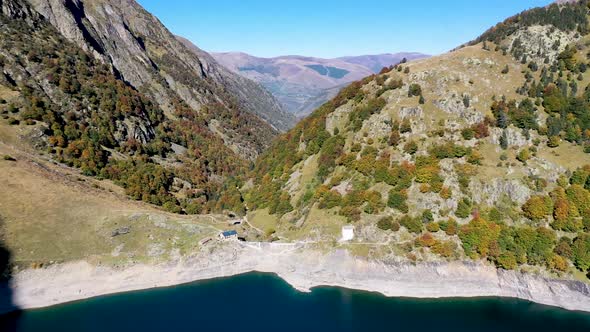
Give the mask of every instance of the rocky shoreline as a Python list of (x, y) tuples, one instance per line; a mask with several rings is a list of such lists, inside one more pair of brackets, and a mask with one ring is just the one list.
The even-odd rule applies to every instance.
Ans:
[(12, 302), (20, 309), (38, 308), (109, 294), (150, 288), (170, 286), (194, 281), (235, 275), (254, 271), (274, 273), (300, 291), (307, 291), (318, 286), (332, 286), (376, 292), (393, 297), (435, 298), (448, 297), (481, 297), (485, 296), (518, 298), (571, 310), (590, 311), (590, 285), (578, 281), (549, 279), (544, 277), (510, 271), (502, 271), (483, 263), (465, 262), (416, 264), (372, 261), (354, 257), (344, 250), (337, 250), (326, 254), (295, 244), (246, 244), (232, 243), (210, 249), (196, 256), (164, 264), (154, 265), (139, 264), (120, 269), (90, 265), (83, 261), (61, 264), (42, 269), (21, 271), (12, 280)]

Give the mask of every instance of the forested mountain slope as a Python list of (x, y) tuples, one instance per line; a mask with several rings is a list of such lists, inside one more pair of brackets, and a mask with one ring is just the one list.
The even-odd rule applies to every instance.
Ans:
[[(96, 0), (90, 1), (26, 0), (67, 38), (102, 61), (113, 65), (120, 77), (137, 89), (153, 98), (164, 111), (172, 111), (174, 100), (179, 98), (195, 110), (205, 105), (218, 104), (225, 108), (236, 109), (258, 115), (280, 130), (285, 130), (293, 124), (293, 118), (282, 111), (276, 102), (258, 85), (243, 79), (226, 70), (205, 53), (195, 53), (179, 41), (154, 17), (133, 0)], [(249, 97), (258, 94), (257, 98)]]
[[(197, 213), (243, 206), (235, 185), (226, 186), (244, 173), (251, 159), (264, 150), (277, 132), (267, 123), (242, 108), (215, 64), (202, 61), (192, 52), (178, 42), (152, 17), (131, 1), (111, 3), (107, 1), (35, 3), (39, 11), (47, 13), (47, 17), (37, 13), (25, 0), (2, 0), (0, 4), (0, 64), (2, 68), (0, 79), (0, 134), (10, 140), (35, 147), (35, 153), (48, 153), (50, 158), (70, 166), (80, 168), (83, 174), (112, 180), (123, 187), (132, 198), (163, 206), (173, 212)], [(131, 33), (130, 26), (145, 33), (142, 37)], [(61, 31), (48, 22), (48, 17)]]
[(342, 225), (353, 224), (359, 242), (391, 244), (371, 247), (361, 254), (397, 260), (484, 258), (505, 269), (546, 270), (556, 274), (571, 273), (582, 277), (590, 268), (590, 175), (590, 118), (590, 75), (587, 71), (590, 40), (588, 33), (588, 1), (539, 8), (524, 12), (499, 24), (468, 45), (443, 55), (396, 66), (351, 85), (277, 140), (257, 161), (253, 176), (254, 180), (245, 202), (252, 211), (250, 221), (266, 227), (275, 237), (337, 241)]

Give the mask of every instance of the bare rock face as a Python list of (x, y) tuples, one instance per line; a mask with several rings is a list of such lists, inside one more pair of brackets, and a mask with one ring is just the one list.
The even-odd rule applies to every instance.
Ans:
[(28, 7), (20, 5), (17, 1), (11, 0), (0, 0), (0, 12), (5, 14), (6, 16), (21, 19), (27, 19), (31, 18), (34, 14), (32, 12)]
[(484, 115), (480, 112), (470, 107), (465, 106), (462, 99), (455, 94), (451, 97), (445, 98), (435, 101), (435, 105), (440, 109), (445, 112), (456, 116), (456, 117), (464, 119), (470, 125), (482, 122), (484, 119)]
[(493, 144), (498, 145), (500, 144), (500, 140), (504, 133), (506, 133), (507, 145), (510, 147), (520, 147), (527, 146), (532, 144), (532, 140), (525, 137), (520, 129), (510, 126), (504, 130), (500, 128), (492, 128), (490, 137)]
[[(530, 59), (534, 59), (538, 63), (543, 63), (546, 56), (551, 63), (556, 60), (557, 56), (564, 50), (567, 45), (574, 41), (574, 32), (567, 33), (558, 29), (553, 28), (550, 26), (532, 26), (525, 29), (521, 29), (514, 33), (510, 38), (510, 47), (518, 47), (524, 50), (524, 52)], [(539, 50), (543, 50), (544, 53), (539, 53)]]
[(143, 121), (139, 121), (136, 119), (131, 119), (129, 118), (124, 121), (117, 121), (117, 132), (115, 136), (118, 142), (123, 142), (130, 138), (142, 144), (145, 144), (152, 140), (156, 136), (155, 132), (153, 128), (150, 124), (148, 119), (140, 119)]
[(400, 111), (399, 112), (399, 116), (402, 120), (409, 117), (422, 118), (423, 118), (423, 111), (421, 107), (402, 107)]
[(342, 130), (348, 122), (349, 114), (353, 111), (353, 107), (348, 103), (343, 105), (338, 108), (333, 112), (327, 115), (326, 120), (326, 130), (332, 135), (334, 135), (336, 129)]
[(512, 201), (519, 205), (524, 204), (530, 197), (532, 193), (529, 188), (518, 180), (507, 180), (496, 178), (492, 180), (484, 182), (482, 181), (472, 180), (469, 185), (470, 191), (472, 194), (473, 201), (480, 203), (484, 203), (491, 206), (496, 202), (498, 202), (504, 194)]

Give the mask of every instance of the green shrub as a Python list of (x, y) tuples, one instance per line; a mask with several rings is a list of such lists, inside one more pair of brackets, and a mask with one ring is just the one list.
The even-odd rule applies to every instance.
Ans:
[(532, 196), (522, 207), (525, 216), (533, 221), (537, 221), (542, 219), (551, 214), (552, 210), (551, 202), (546, 197), (540, 196)]
[(472, 211), (472, 209), (471, 202), (466, 198), (458, 202), (458, 204), (457, 208), (455, 212), (455, 215), (460, 218), (465, 218), (469, 217)]
[(440, 224), (436, 222), (430, 222), (432, 223), (428, 223), (426, 226), (427, 231), (434, 233), (440, 231)]
[(547, 143), (547, 146), (551, 148), (555, 148), (559, 146), (560, 144), (561, 139), (557, 136), (550, 136), (549, 139)]
[(419, 218), (413, 218), (407, 215), (405, 215), (399, 220), (399, 224), (407, 229), (409, 232), (418, 234), (422, 232), (423, 228), (423, 224), (420, 220)]
[(459, 230), (459, 226), (457, 222), (453, 219), (449, 219), (448, 221), (443, 221), (439, 223), (440, 227), (440, 229), (444, 231), (447, 235), (452, 236), (457, 234)]
[(408, 213), (408, 206), (406, 202), (407, 198), (407, 194), (404, 192), (400, 192), (394, 189), (389, 192), (389, 195), (387, 205), (392, 208), (396, 209), (404, 213)]
[(466, 140), (470, 140), (474, 138), (475, 136), (475, 132), (473, 129), (469, 128), (466, 128), (461, 131), (462, 137)]
[(422, 89), (420, 85), (418, 84), (414, 83), (409, 86), (408, 97), (418, 96), (422, 95)]
[(393, 219), (391, 216), (387, 216), (380, 219), (377, 224), (378, 228), (384, 230), (391, 230), (392, 228)]
[(499, 237), (500, 233), (500, 227), (494, 223), (488, 222), (481, 218), (474, 218), (470, 223), (461, 227), (459, 234), (466, 255), (473, 258), (480, 257), (487, 257), (490, 253)]
[(514, 253), (510, 252), (504, 252), (498, 257), (496, 261), (496, 265), (500, 268), (507, 270), (513, 270), (517, 268), (518, 264), (515, 256)]
[(434, 219), (432, 212), (429, 210), (424, 210), (422, 214), (422, 222), (425, 223), (429, 223), (435, 220)]
[(408, 133), (412, 132), (411, 124), (410, 120), (406, 118), (407, 119), (404, 119), (400, 125), (399, 129), (400, 133)]
[(590, 268), (590, 234), (585, 234), (583, 233), (578, 235), (578, 237), (574, 240), (572, 248), (573, 260), (576, 267), (582, 271), (588, 271)]
[(411, 155), (415, 154), (418, 150), (418, 146), (416, 142), (414, 141), (410, 141), (406, 143), (403, 148), (404, 152), (405, 152)]

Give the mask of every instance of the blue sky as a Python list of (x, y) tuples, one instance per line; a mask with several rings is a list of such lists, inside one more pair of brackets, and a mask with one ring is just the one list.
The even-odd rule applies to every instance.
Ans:
[(230, 51), (242, 51), (256, 56), (267, 57), (282, 55), (302, 55), (328, 58), (349, 55), (389, 53), (404, 51), (416, 51), (431, 54), (442, 53), (476, 37), (488, 28), (507, 17), (529, 8), (547, 5), (552, 0), (425, 0), (417, 1), (379, 0), (162, 0), (138, 0), (147, 10), (154, 14), (174, 33), (188, 38), (201, 48), (209, 52)]

